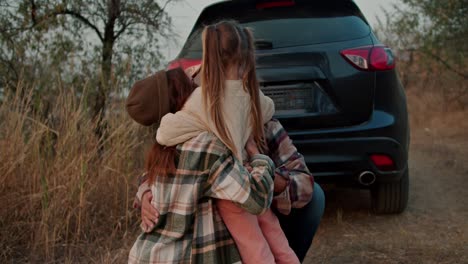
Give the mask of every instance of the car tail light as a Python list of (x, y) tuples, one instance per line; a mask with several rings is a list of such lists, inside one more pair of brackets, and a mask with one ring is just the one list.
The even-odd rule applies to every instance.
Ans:
[(257, 1), (256, 8), (259, 9), (264, 9), (278, 7), (287, 7), (296, 5), (294, 0), (280, 0), (276, 1), (268, 0), (265, 0), (261, 1)]
[(395, 164), (391, 157), (387, 156), (389, 155), (377, 154), (373, 154), (372, 156), (371, 154), (371, 159), (374, 164), (379, 170), (384, 171), (389, 171), (394, 170), (396, 169)]
[(365, 46), (367, 47), (362, 47), (351, 49), (341, 51), (341, 55), (355, 67), (360, 70), (375, 71), (381, 71), (390, 70), (395, 68), (395, 59), (391, 49), (385, 46)]
[(187, 59), (183, 58), (181, 59), (175, 60), (169, 63), (167, 70), (169, 70), (180, 67), (181, 68), (184, 70), (185, 70), (190, 67), (200, 64), (201, 64), (201, 59)]

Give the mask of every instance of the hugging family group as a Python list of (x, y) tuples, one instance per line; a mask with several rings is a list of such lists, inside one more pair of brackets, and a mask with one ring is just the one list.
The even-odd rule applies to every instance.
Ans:
[(221, 21), (204, 28), (202, 36), (203, 56), (201, 64), (184, 70), (179, 68), (159, 72), (134, 84), (127, 100), (127, 110), (130, 116), (140, 124), (158, 126), (156, 140), (146, 157), (145, 174), (139, 178), (139, 187), (136, 197), (136, 206), (141, 209), (143, 231), (136, 240), (129, 254), (129, 263), (283, 263), (292, 264), (302, 262), (310, 247), (324, 210), (324, 194), (308, 169), (303, 158), (278, 120), (273, 119), (274, 102), (260, 91), (256, 75), (254, 38), (251, 30), (240, 25), (234, 21)]

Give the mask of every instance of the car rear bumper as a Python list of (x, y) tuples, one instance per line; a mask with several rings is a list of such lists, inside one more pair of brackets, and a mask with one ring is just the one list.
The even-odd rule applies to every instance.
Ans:
[[(406, 153), (399, 143), (390, 138), (338, 138), (340, 139), (300, 140), (295, 140), (294, 143), (304, 157), (307, 164), (316, 179), (320, 182), (335, 182), (343, 180), (357, 181), (358, 175), (365, 171), (372, 171), (376, 176), (377, 182), (395, 181), (399, 179), (404, 171), (407, 169), (407, 161), (401, 157), (406, 157)], [(394, 161), (396, 165), (396, 169), (391, 171), (380, 171), (371, 160), (370, 154), (385, 154), (391, 157)]]
[[(365, 171), (372, 171), (376, 176), (376, 182), (389, 182), (399, 180), (408, 165), (408, 130), (407, 123), (403, 122), (387, 112), (374, 110), (371, 119), (366, 123), (356, 126), (341, 128), (321, 130), (297, 131), (288, 131), (287, 127), (285, 128), (299, 151), (304, 157), (309, 168), (318, 182), (325, 183), (357, 183), (358, 175)], [(369, 157), (373, 154), (383, 154), (388, 156), (394, 161), (395, 169), (390, 171), (385, 171), (379, 170)]]

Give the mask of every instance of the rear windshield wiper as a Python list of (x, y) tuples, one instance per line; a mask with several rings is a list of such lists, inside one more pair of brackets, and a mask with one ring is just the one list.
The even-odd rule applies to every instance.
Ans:
[(265, 40), (256, 40), (255, 42), (255, 46), (257, 50), (273, 49), (273, 43), (271, 41)]

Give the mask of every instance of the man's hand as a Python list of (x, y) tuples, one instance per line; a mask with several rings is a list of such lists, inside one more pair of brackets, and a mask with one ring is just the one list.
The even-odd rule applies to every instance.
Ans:
[(148, 192), (144, 193), (142, 197), (141, 208), (141, 212), (142, 224), (143, 228), (147, 233), (152, 231), (155, 225), (159, 219), (159, 213), (157, 209), (152, 206), (151, 201), (153, 197), (152, 198), (152, 194), (149, 190)]

